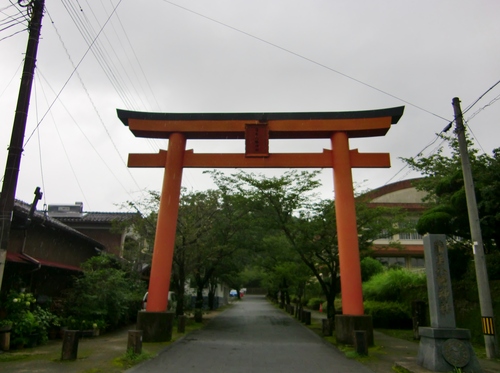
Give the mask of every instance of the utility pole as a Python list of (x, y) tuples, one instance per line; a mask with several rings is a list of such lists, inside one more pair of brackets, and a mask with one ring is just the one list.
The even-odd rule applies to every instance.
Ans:
[(455, 132), (458, 138), (466, 196), (474, 258), (479, 297), (482, 320), (482, 324), (487, 358), (492, 359), (497, 356), (497, 347), (494, 327), (495, 323), (490, 290), (480, 225), (476, 199), (473, 179), (465, 134), (465, 130), (463, 122), (463, 116), (459, 98), (455, 97), (452, 102), (454, 111), (456, 126)]
[[(24, 139), (32, 85), (34, 74), (38, 46), (44, 7), (44, 0), (31, 0), (27, 6), (32, 13), (29, 25), (29, 36), (17, 104), (6, 165), (0, 199), (0, 292), (1, 289), (6, 260), (15, 196), (16, 192)], [(21, 1), (17, 2), (21, 5)]]

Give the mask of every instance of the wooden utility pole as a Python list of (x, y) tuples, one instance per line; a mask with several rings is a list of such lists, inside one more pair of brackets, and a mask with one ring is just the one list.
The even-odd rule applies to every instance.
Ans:
[(31, 91), (34, 74), (38, 46), (44, 7), (44, 0), (32, 0), (28, 5), (32, 15), (29, 25), (29, 36), (17, 104), (6, 165), (0, 199), (0, 292), (1, 289), (8, 247), (10, 230), (12, 220), (15, 194), (16, 192), (26, 126)]
[(454, 111), (456, 126), (455, 133), (457, 134), (461, 159), (465, 190), (473, 250), (481, 313), (484, 338), (487, 357), (490, 359), (497, 357), (496, 337), (494, 327), (495, 323), (488, 277), (484, 253), (483, 243), (477, 206), (475, 191), (468, 151), (462, 113), (459, 98), (454, 97), (452, 102)]

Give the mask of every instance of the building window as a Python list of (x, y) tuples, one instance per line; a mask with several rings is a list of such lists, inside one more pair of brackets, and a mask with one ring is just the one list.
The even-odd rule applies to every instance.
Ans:
[(393, 237), (391, 233), (390, 234), (388, 229), (383, 229), (380, 233), (377, 239), (392, 239)]
[(412, 268), (425, 268), (425, 262), (424, 258), (416, 257), (412, 257), (410, 260), (411, 269)]
[(404, 232), (399, 234), (399, 238), (402, 240), (422, 240), (423, 238), (422, 236), (415, 231), (411, 232)]
[(410, 220), (409, 222), (408, 231), (399, 233), (399, 239), (402, 240), (421, 240), (424, 238), (419, 234), (418, 234), (416, 230), (417, 220)]
[(402, 267), (402, 268), (406, 267), (406, 259), (403, 257), (377, 257), (376, 259), (380, 261), (383, 264), (388, 267)]

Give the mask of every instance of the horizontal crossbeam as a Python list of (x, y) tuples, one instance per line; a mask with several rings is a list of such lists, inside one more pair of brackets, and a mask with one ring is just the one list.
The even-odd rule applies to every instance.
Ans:
[[(333, 159), (331, 150), (324, 149), (322, 153), (279, 153), (271, 154), (267, 157), (245, 157), (245, 154), (222, 153), (208, 153), (198, 154), (191, 150), (187, 150), (184, 155), (183, 167), (188, 168), (333, 168)], [(390, 155), (387, 153), (359, 153), (357, 149), (350, 150), (350, 162), (352, 168), (390, 168)], [(128, 163), (128, 167), (137, 168), (154, 168), (165, 167), (167, 154), (167, 151), (160, 150), (159, 153), (153, 154), (135, 153), (137, 154), (129, 154)]]

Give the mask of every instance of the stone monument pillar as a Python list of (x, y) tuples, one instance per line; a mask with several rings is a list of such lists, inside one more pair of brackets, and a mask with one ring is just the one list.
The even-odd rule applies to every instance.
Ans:
[(475, 355), (470, 342), (470, 330), (466, 329), (456, 328), (454, 308), (445, 235), (427, 234), (424, 238), (424, 249), (431, 327), (419, 327), (420, 341), (417, 364), (432, 371), (441, 372), (449, 372), (458, 367), (464, 372), (472, 372), (476, 373), (483, 372)]

